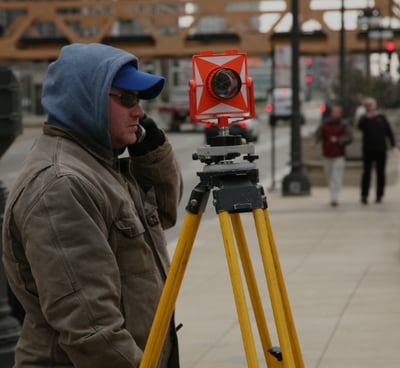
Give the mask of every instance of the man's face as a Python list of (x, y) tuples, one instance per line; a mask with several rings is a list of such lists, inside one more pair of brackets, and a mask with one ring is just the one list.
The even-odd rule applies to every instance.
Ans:
[[(124, 100), (135, 100), (136, 92), (126, 91), (116, 88), (112, 88), (110, 92), (109, 101), (109, 126), (112, 149), (120, 149), (124, 148), (128, 145), (136, 143), (137, 138), (136, 133), (138, 129), (139, 118), (143, 116), (144, 112), (139, 103), (136, 103), (132, 106), (128, 107), (123, 105)], [(127, 96), (121, 98), (126, 93), (131, 94), (131, 96)]]
[(371, 112), (375, 110), (376, 104), (375, 106), (375, 101), (371, 99), (366, 99), (364, 103), (365, 109), (366, 107), (367, 112)]
[(342, 110), (340, 106), (333, 106), (331, 112), (331, 117), (334, 119), (340, 119), (342, 116)]

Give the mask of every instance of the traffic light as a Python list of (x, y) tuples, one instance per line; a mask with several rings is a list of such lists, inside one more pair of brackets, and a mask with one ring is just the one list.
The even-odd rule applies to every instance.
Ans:
[(391, 67), (391, 60), (392, 54), (395, 50), (396, 49), (396, 45), (394, 40), (387, 40), (385, 43), (385, 51), (387, 52), (388, 58), (386, 70), (387, 75), (390, 79)]
[(396, 45), (394, 40), (387, 40), (385, 43), (385, 50), (388, 54), (392, 54), (395, 49), (396, 49)]
[(313, 59), (309, 57), (306, 57), (305, 61), (306, 67), (306, 76), (311, 75), (312, 77), (313, 71)]
[(306, 93), (305, 97), (307, 101), (310, 101), (312, 96), (312, 92), (313, 74), (313, 59), (310, 57), (306, 57), (305, 60), (306, 69), (305, 74), (306, 89)]
[(313, 81), (313, 59), (310, 57), (306, 57), (305, 61), (306, 67), (306, 73), (305, 80), (307, 84), (311, 84)]

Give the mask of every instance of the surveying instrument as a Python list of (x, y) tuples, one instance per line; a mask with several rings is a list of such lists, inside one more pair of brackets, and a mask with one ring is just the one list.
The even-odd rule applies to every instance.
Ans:
[[(259, 364), (242, 277), (244, 273), (267, 368), (304, 368), (303, 361), (286, 290), (268, 214), (266, 196), (262, 187), (258, 182), (258, 170), (254, 162), (257, 158), (253, 144), (242, 144), (241, 136), (229, 135), (229, 125), (233, 122), (252, 118), (254, 114), (253, 81), (247, 75), (247, 56), (234, 50), (230, 50), (223, 54), (215, 54), (209, 51), (193, 56), (193, 79), (189, 83), (190, 89), (191, 119), (198, 122), (213, 121), (218, 125), (218, 135), (206, 146), (198, 148), (193, 158), (205, 164), (202, 171), (197, 173), (201, 180), (192, 191), (186, 207), (186, 212), (182, 229), (139, 368), (156, 368), (172, 316), (179, 290), (195, 239), (202, 215), (206, 207), (210, 192), (213, 194), (213, 201), (219, 220), (247, 363), (249, 368), (259, 367)], [(273, 347), (268, 329), (263, 307), (240, 215), (246, 212), (252, 212), (255, 224), (264, 271), (280, 346)], [(243, 158), (242, 162), (237, 161), (239, 157)]]

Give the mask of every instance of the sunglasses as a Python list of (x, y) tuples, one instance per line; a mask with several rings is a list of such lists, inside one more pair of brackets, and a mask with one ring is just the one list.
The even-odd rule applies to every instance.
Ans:
[(114, 96), (119, 98), (122, 105), (128, 108), (130, 108), (138, 104), (139, 103), (139, 99), (138, 95), (131, 92), (125, 92), (121, 94), (111, 93), (109, 93), (110, 96)]

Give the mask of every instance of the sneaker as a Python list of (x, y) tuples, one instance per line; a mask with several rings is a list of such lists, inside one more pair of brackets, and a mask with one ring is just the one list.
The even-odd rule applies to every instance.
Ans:
[(362, 197), (361, 202), (361, 203), (365, 205), (368, 204), (368, 201), (366, 197)]
[(375, 202), (377, 203), (381, 203), (382, 201), (382, 197), (377, 197)]
[(338, 206), (338, 202), (336, 201), (332, 201), (331, 204), (332, 207), (334, 207)]

